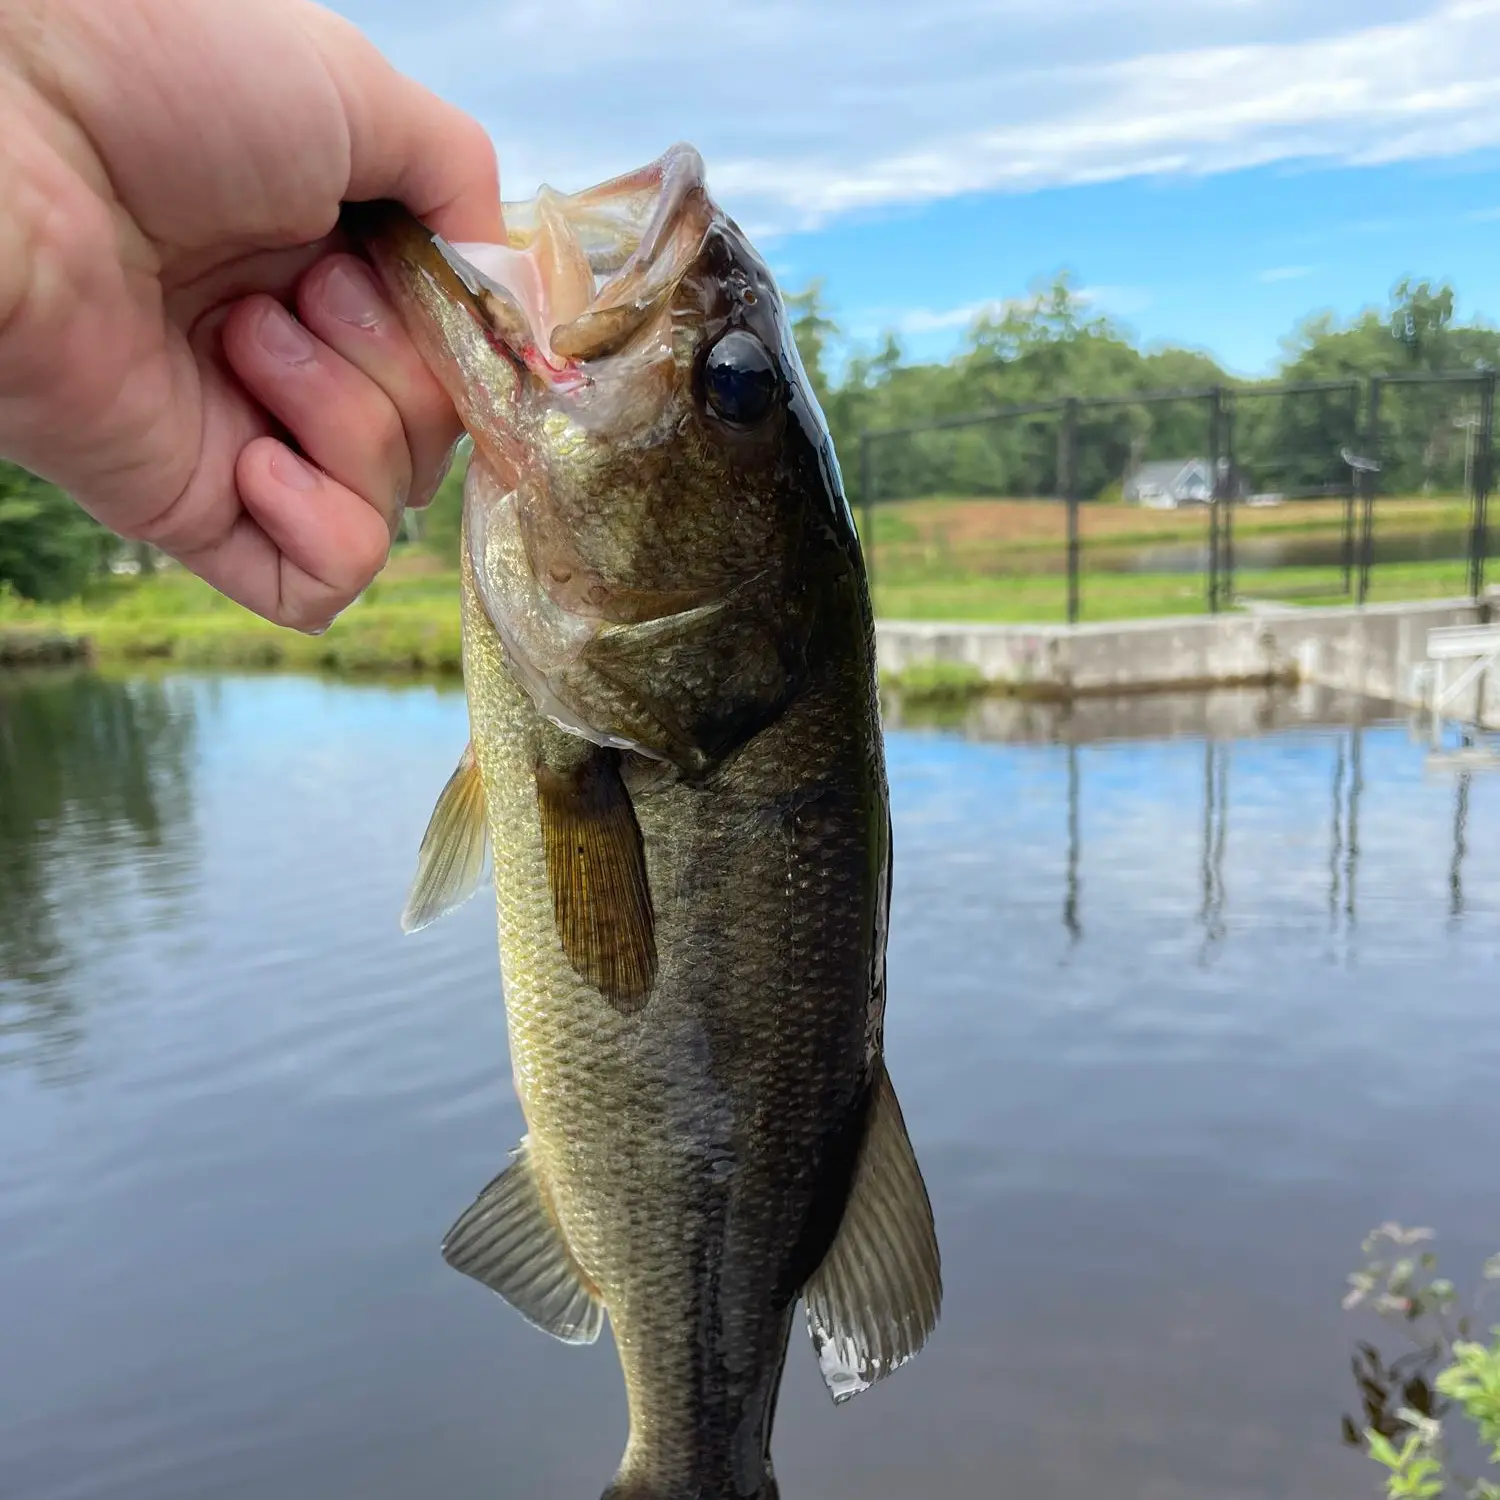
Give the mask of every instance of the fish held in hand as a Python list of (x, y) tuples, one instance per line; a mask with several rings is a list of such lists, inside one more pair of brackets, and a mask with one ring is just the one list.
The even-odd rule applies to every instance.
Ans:
[(884, 1062), (883, 1031), (891, 843), (868, 584), (830, 441), (766, 264), (709, 195), (697, 152), (678, 146), (648, 168), (578, 194), (505, 205), (507, 245), (446, 245), (394, 204), (349, 205), (345, 226), (373, 261), (474, 442), (465, 490), (461, 583), (465, 682), (472, 736), (427, 828), (404, 926), (421, 927), (473, 893), (492, 864), (512, 1065), (528, 1131), (512, 1160), (449, 1231), (444, 1256), (555, 1338), (589, 1344), (609, 1317), (626, 1385), (631, 1429), (611, 1500), (748, 1500), (776, 1496), (769, 1441), (790, 1330), (800, 1298), (826, 1386), (842, 1402), (910, 1360), (936, 1325), (941, 1297), (939, 1256), (928, 1198)]

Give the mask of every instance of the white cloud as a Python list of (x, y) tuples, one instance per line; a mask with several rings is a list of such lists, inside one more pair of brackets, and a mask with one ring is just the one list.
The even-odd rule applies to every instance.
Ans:
[(1374, 163), (1500, 145), (1500, 0), (1322, 0), (1315, 8), (1293, 0), (1056, 0), (1042, 8), (1023, 0), (825, 0), (748, 0), (733, 6), (700, 0), (543, 0), (430, 0), (417, 12), (393, 0), (334, 0), (402, 65), (488, 122), (500, 146), (508, 194), (529, 195), (541, 177), (569, 189), (647, 161), (677, 137), (691, 139), (705, 154), (716, 194), (756, 233), (811, 227), (840, 216), (975, 192), (1014, 191), (1148, 174), (1199, 174), (1274, 162)]
[(1303, 279), (1312, 274), (1314, 268), (1307, 265), (1288, 265), (1263, 269), (1257, 273), (1255, 279), (1262, 283), (1276, 283)]
[[(969, 328), (982, 314), (996, 317), (1003, 316), (1005, 309), (1004, 300), (990, 299), (945, 309), (913, 308), (900, 311), (882, 326), (893, 326), (898, 333), (910, 335)], [(867, 324), (872, 321), (867, 314), (862, 321)]]
[[(966, 330), (981, 316), (1002, 317), (1009, 306), (1022, 304), (1026, 299), (986, 299), (949, 307), (866, 308), (852, 316), (849, 332), (855, 339), (867, 339), (892, 331), (900, 336), (922, 339), (927, 335)], [(1125, 317), (1150, 305), (1151, 295), (1145, 288), (1124, 286), (1086, 285), (1073, 288), (1074, 297), (1092, 311), (1117, 317)]]

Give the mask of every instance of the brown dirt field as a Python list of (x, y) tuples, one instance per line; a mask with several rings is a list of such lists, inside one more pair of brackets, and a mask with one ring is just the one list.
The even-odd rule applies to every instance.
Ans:
[(434, 576), (451, 570), (450, 566), (423, 546), (407, 544), (394, 549), (382, 573), (386, 580)]
[[(914, 529), (917, 541), (928, 544), (943, 540), (954, 547), (1053, 541), (1064, 531), (1063, 507), (1059, 501), (980, 498), (938, 498), (882, 503), (878, 509)], [(1203, 534), (1209, 517), (1204, 506), (1165, 512), (1120, 504), (1084, 504), (1080, 510), (1080, 531), (1089, 538), (1192, 539)], [(1237, 532), (1296, 529), (1336, 529), (1341, 523), (1343, 504), (1335, 501), (1294, 501), (1272, 507), (1235, 506), (1234, 524)], [(1389, 498), (1378, 499), (1378, 520), (1387, 525), (1395, 519), (1432, 526), (1451, 523), (1460, 516), (1464, 503), (1450, 498)]]

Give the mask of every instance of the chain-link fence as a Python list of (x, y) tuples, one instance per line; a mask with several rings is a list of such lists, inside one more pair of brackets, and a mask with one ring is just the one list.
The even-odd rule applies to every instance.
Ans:
[(1493, 467), (1494, 374), (1463, 374), (1131, 393), (1005, 407), (861, 434), (858, 458), (859, 519), (878, 612), (887, 617), (1071, 621), (1219, 611), (1259, 599), (1315, 604), (1483, 594), (1489, 549), (1487, 505)]
[(1066, 402), (1055, 401), (979, 412), (863, 435), (860, 451), (861, 528), (873, 580), (878, 578), (886, 611), (926, 617), (983, 618), (1000, 598), (1011, 613), (1049, 618), (1067, 578), (1066, 507), (1062, 498), (1069, 443), (1063, 420)]

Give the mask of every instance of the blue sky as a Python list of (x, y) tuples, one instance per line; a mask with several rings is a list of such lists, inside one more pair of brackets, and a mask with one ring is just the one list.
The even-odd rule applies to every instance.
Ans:
[(1241, 374), (1267, 371), (1296, 317), (1319, 308), (1347, 315), (1384, 298), (1403, 273), (1453, 280), (1463, 314), (1500, 315), (1500, 0), (1048, 0), (802, 0), (424, 0), (335, 0), (400, 66), (485, 121), (500, 149), (505, 196), (528, 197), (542, 180), (569, 191), (643, 163), (680, 138), (703, 151), (714, 193), (752, 234), (788, 290), (820, 275), (834, 314), (852, 337), (870, 344), (891, 327), (913, 357), (941, 357), (957, 347), (976, 310), (1024, 294), (1034, 280), (1066, 267), (1091, 301), (1144, 339), (1206, 348)]

